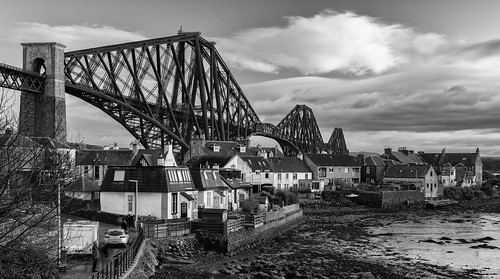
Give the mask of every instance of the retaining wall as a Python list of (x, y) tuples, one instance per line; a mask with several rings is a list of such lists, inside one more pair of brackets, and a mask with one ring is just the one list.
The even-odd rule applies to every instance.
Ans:
[(233, 254), (245, 249), (255, 246), (264, 241), (280, 235), (296, 227), (302, 222), (303, 213), (300, 209), (290, 214), (285, 218), (267, 223), (257, 228), (245, 230), (230, 234), (227, 237), (227, 251), (229, 254)]
[(400, 205), (402, 204), (420, 202), (425, 200), (425, 193), (418, 190), (405, 190), (401, 191), (382, 191), (382, 208), (386, 208)]

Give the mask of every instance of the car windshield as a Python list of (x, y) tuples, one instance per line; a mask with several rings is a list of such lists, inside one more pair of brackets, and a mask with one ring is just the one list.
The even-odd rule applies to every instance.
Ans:
[(115, 230), (113, 231), (108, 231), (107, 234), (113, 236), (118, 236), (124, 234), (122, 233), (124, 232)]

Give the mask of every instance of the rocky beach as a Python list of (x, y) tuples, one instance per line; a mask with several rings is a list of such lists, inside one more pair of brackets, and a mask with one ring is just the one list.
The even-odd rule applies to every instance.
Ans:
[[(424, 259), (416, 259), (389, 245), (384, 244), (383, 239), (394, 239), (398, 236), (373, 232), (396, 223), (417, 223), (426, 218), (445, 220), (454, 214), (493, 213), (500, 213), (500, 200), (465, 201), (455, 206), (434, 210), (426, 210), (421, 204), (390, 210), (386, 210), (355, 206), (351, 207), (340, 207), (324, 205), (313, 205), (304, 207), (304, 221), (298, 228), (284, 235), (235, 255), (226, 255), (198, 249), (194, 238), (181, 241), (173, 240), (168, 243), (152, 243), (158, 250), (159, 268), (151, 278), (157, 279), (162, 278), (382, 278), (484, 278), (480, 269), (472, 267), (466, 269), (436, 264)], [(471, 239), (456, 239), (444, 237), (435, 239), (423, 237), (422, 241), (427, 244), (438, 245), (455, 242), (467, 242), (467, 249), (486, 249), (492, 251), (500, 248), (488, 244), (494, 239), (490, 237)], [(452, 222), (461, 222), (459, 218)]]

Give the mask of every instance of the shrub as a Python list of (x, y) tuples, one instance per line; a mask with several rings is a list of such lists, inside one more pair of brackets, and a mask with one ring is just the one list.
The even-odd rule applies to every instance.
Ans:
[(280, 198), (283, 202), (285, 206), (298, 203), (298, 195), (293, 192), (283, 191), (279, 190), (278, 192), (277, 190), (276, 196)]
[(244, 214), (254, 214), (258, 213), (259, 209), (259, 202), (252, 197), (249, 198), (244, 200), (240, 202), (240, 206)]

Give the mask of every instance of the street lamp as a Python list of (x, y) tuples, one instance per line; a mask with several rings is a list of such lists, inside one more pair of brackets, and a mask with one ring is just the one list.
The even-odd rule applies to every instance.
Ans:
[(137, 231), (138, 214), (138, 180), (129, 180), (129, 182), (135, 182), (135, 211), (134, 226)]

